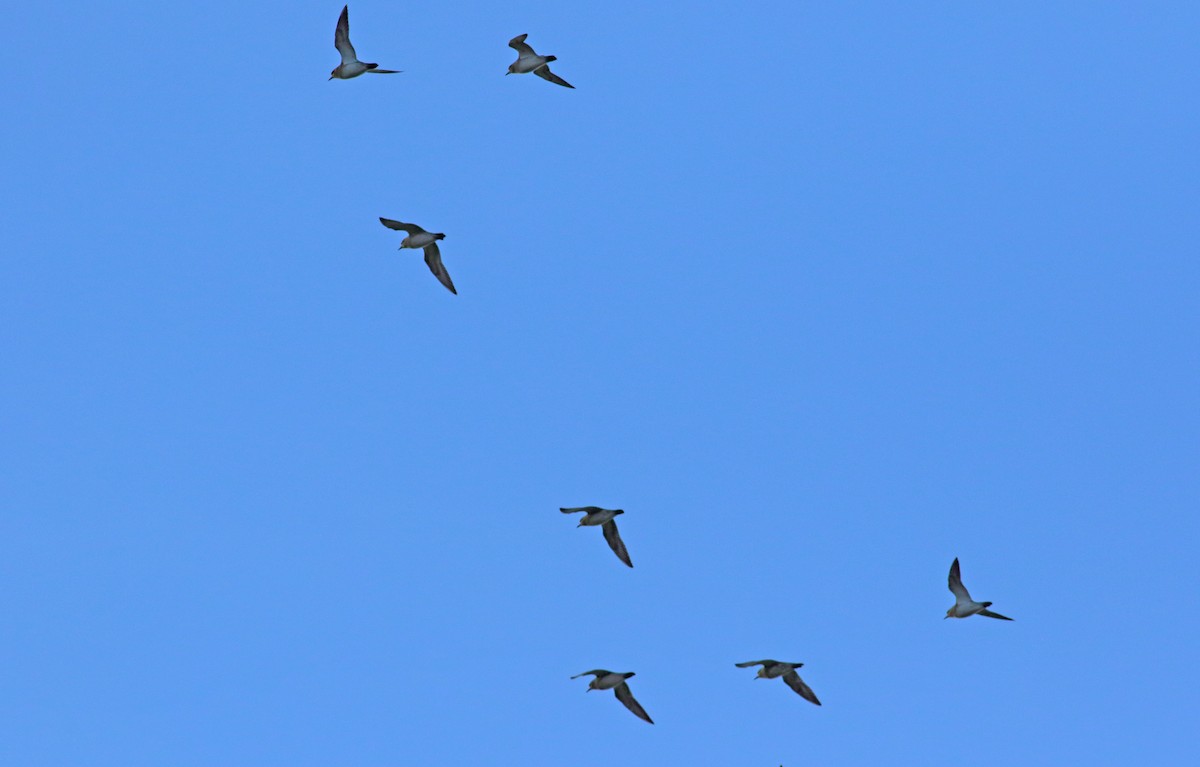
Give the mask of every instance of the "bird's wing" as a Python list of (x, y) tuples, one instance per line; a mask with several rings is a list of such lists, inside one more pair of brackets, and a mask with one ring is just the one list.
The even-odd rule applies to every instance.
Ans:
[(350, 63), (357, 60), (356, 53), (349, 38), (348, 5), (343, 8), (335, 30), (335, 47), (341, 55), (343, 64)]
[(611, 520), (602, 524), (602, 529), (604, 537), (616, 555), (628, 566), (632, 568), (633, 566), (626, 548), (620, 537), (615, 521)]
[(537, 55), (535, 51), (528, 45), (523, 42), (528, 34), (522, 34), (512, 38), (507, 44), (518, 52), (519, 58), (532, 57)]
[(452, 293), (458, 294), (449, 275), (442, 262), (439, 249), (436, 242), (429, 245), (424, 248), (424, 259), (431, 271), (444, 286), (449, 289)]
[(633, 696), (626, 682), (622, 682), (614, 688), (615, 696), (631, 711), (637, 716), (647, 722), (653, 724), (653, 721), (642, 707)]
[(801, 678), (795, 670), (790, 670), (783, 675), (784, 681), (797, 693), (807, 700), (819, 706), (820, 702), (811, 689)]
[(575, 87), (560, 77), (552, 73), (548, 65), (537, 68), (534, 73), (540, 77), (548, 81), (565, 87), (574, 89)]
[(381, 217), (379, 219), (384, 226), (394, 230), (404, 231), (411, 235), (426, 232), (422, 228), (414, 224), (405, 223)]
[(949, 590), (955, 595), (957, 603), (968, 603), (973, 602), (967, 590), (962, 583), (960, 569), (959, 561), (956, 557), (949, 571), (948, 582)]
[(758, 660), (756, 661), (751, 661), (739, 663), (736, 663), (735, 666), (741, 668), (745, 668), (760, 665), (773, 664), (777, 662), (773, 660)]
[(391, 70), (379, 69), (377, 68), (375, 69), (366, 70), (368, 74), (381, 74), (400, 73), (403, 71), (397, 70)]
[(606, 675), (610, 673), (606, 670), (596, 669), (594, 670), (586, 671), (576, 675), (569, 678), (574, 679), (584, 676), (589, 675), (597, 676), (597, 677)]
[(589, 514), (601, 511), (600, 507), (590, 506), (586, 506), (584, 507), (574, 507), (568, 508), (564, 507), (560, 507), (560, 512), (568, 514), (581, 512), (585, 512)]
[(1002, 620), (1011, 621), (1015, 620), (1006, 616), (984, 609), (979, 611), (979, 615)]

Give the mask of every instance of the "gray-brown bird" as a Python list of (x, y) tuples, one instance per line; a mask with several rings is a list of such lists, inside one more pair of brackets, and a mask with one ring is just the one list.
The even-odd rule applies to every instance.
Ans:
[(802, 663), (788, 663), (767, 659), (734, 664), (740, 668), (744, 668), (761, 665), (755, 679), (762, 678), (770, 679), (781, 677), (790, 688), (807, 700), (820, 707), (821, 703), (808, 685), (802, 680), (795, 670), (805, 664)]
[(442, 261), (437, 241), (446, 238), (444, 233), (431, 233), (414, 224), (406, 223), (380, 217), (380, 221), (384, 226), (394, 230), (406, 231), (408, 235), (401, 241), (400, 248), (423, 249), (425, 262), (431, 271), (443, 285), (453, 293), (457, 294), (455, 287)]
[(378, 63), (367, 63), (359, 61), (354, 48), (349, 38), (348, 5), (343, 8), (335, 30), (335, 47), (341, 55), (342, 61), (331, 73), (330, 79), (350, 79), (365, 73), (383, 74), (388, 73), (401, 73), (397, 70), (378, 69)]
[(567, 514), (586, 512), (578, 526), (601, 526), (604, 537), (613, 551), (621, 561), (631, 568), (633, 567), (630, 557), (618, 531), (615, 521), (615, 516), (625, 513), (622, 509), (612, 510), (592, 506), (584, 507), (560, 508), (561, 512)]
[(508, 44), (518, 52), (518, 59), (510, 65), (506, 74), (520, 74), (532, 72), (548, 81), (565, 87), (575, 89), (572, 85), (560, 77), (551, 72), (548, 63), (557, 60), (557, 56), (540, 56), (525, 41), (527, 34), (521, 34), (511, 39)]
[(653, 721), (642, 707), (634, 698), (625, 680), (634, 676), (634, 672), (619, 673), (606, 670), (596, 669), (572, 676), (571, 680), (587, 675), (593, 675), (594, 679), (589, 683), (588, 691), (597, 690), (614, 689), (615, 696), (632, 712), (637, 716), (647, 722), (653, 724)]
[(1014, 619), (986, 610), (994, 603), (990, 602), (977, 602), (972, 599), (962, 582), (959, 561), (956, 557), (949, 571), (948, 582), (949, 590), (956, 596), (956, 603), (947, 612), (945, 618), (965, 618), (976, 614), (992, 618), (1009, 621)]

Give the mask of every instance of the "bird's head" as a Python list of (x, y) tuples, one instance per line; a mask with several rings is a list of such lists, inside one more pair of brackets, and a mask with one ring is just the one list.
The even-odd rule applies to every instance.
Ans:
[(954, 613), (955, 607), (952, 607), (947, 610), (946, 616), (945, 614), (944, 619), (951, 618), (949, 617), (954, 617)]
[(331, 71), (331, 76), (329, 77), (329, 81), (336, 78), (338, 69), (336, 67), (335, 69)]

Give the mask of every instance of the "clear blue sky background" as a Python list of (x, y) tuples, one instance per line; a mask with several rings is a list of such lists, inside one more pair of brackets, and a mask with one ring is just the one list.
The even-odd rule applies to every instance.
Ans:
[[(357, 1), (350, 29), (362, 58), (406, 73), (328, 82), (339, 2), (22, 3), (5, 14), (0, 285), (0, 761), (7, 765), (947, 765), (1178, 764), (1195, 754), (1200, 423), (1199, 4), (1192, 2), (506, 3)], [(461, 295), (451, 296), (376, 218), (382, 214), (448, 234), (441, 250)], [(657, 722), (652, 728), (569, 675), (596, 667), (637, 671), (632, 690)], [(620, 506), (632, 571), (558, 505)], [(1017, 621), (944, 621), (947, 567), (958, 555), (971, 593)], [(799, 661), (823, 708), (732, 664), (765, 656)], [(505, 41), (522, 32), (578, 90), (503, 74), (515, 55)]]

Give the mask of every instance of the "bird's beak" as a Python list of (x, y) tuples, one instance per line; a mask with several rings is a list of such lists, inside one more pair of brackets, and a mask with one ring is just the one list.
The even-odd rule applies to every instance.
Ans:
[(505, 75), (506, 76), (512, 73), (510, 72), (506, 72)]
[(331, 80), (335, 78), (332, 76), (329, 78), (327, 79)]

